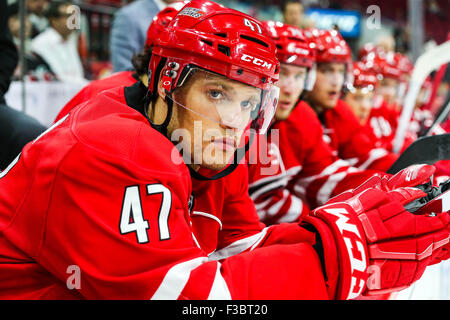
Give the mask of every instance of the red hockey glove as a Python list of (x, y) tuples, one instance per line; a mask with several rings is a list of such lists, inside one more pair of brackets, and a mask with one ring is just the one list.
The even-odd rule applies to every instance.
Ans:
[(409, 187), (424, 186), (419, 189), (423, 189), (431, 187), (432, 177), (436, 170), (435, 166), (424, 164), (412, 165), (402, 170), (393, 176), (386, 174), (378, 174), (372, 177), (355, 189), (349, 190), (330, 199), (326, 204), (344, 201), (358, 194), (367, 189), (372, 187), (380, 189), (380, 190), (389, 191), (402, 187)]
[(420, 278), (427, 266), (435, 261), (448, 258), (445, 253), (449, 246), (449, 212), (432, 215), (415, 215), (405, 210), (404, 205), (427, 195), (422, 190), (408, 187), (385, 191), (377, 184), (345, 201), (328, 204), (313, 211), (305, 220), (314, 226), (320, 235), (324, 262), (325, 275), (330, 298), (339, 299), (352, 299), (361, 295), (376, 295), (404, 289)]

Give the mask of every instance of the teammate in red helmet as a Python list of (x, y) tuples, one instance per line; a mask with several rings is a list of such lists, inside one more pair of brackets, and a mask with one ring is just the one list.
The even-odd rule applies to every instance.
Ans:
[(374, 91), (377, 84), (377, 74), (365, 63), (361, 61), (353, 62), (353, 71), (354, 79), (352, 84), (348, 84), (343, 100), (347, 103), (359, 120), (361, 125), (365, 126), (369, 117), (372, 108), (374, 104)]
[(304, 32), (314, 45), (317, 53), (317, 78), (313, 90), (306, 95), (305, 99), (316, 112), (325, 130), (324, 138), (336, 152), (339, 157), (350, 162), (353, 166), (363, 169), (372, 169), (386, 172), (398, 157), (381, 148), (374, 148), (371, 137), (367, 135), (348, 105), (341, 98), (343, 89), (353, 84), (352, 58), (350, 49), (340, 34), (334, 30), (321, 30), (314, 29)]
[(299, 28), (273, 21), (265, 21), (264, 25), (277, 47), (277, 56), (280, 63), (280, 78), (276, 85), (280, 87), (280, 97), (278, 106), (273, 122), (267, 135), (267, 142), (260, 138), (258, 142), (259, 151), (267, 145), (269, 157), (252, 162), (249, 167), (250, 187), (250, 195), (255, 202), (260, 219), (265, 223), (270, 225), (278, 223), (300, 221), (304, 215), (308, 213), (309, 209), (325, 204), (332, 196), (358, 185), (377, 172), (373, 171), (363, 172), (351, 167), (349, 163), (338, 158), (328, 144), (323, 141), (323, 130), (319, 120), (313, 110), (301, 98), (305, 91), (311, 90), (314, 86), (316, 65), (315, 50)]
[[(377, 73), (378, 81), (375, 91), (376, 99), (368, 120), (373, 132), (382, 143), (383, 148), (387, 150), (392, 150), (392, 144), (398, 124), (398, 119), (401, 112), (401, 100), (405, 92), (405, 72), (399, 67), (406, 68), (404, 62), (396, 64), (395, 53), (379, 50), (374, 54), (369, 54), (361, 59), (372, 66), (370, 67)], [(400, 58), (397, 55), (397, 60)]]
[(376, 55), (372, 62), (374, 70), (378, 75), (380, 80), (377, 89), (378, 94), (380, 94), (386, 102), (391, 109), (399, 108), (398, 102), (400, 85), (403, 75), (402, 71), (398, 67), (395, 62), (392, 51), (383, 55)]

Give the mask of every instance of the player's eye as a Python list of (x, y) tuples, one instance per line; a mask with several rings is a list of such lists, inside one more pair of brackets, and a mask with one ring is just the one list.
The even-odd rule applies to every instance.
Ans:
[(217, 90), (209, 90), (208, 93), (209, 97), (210, 97), (215, 100), (218, 100), (224, 97), (224, 95), (221, 91)]
[(296, 74), (295, 78), (297, 81), (302, 80), (306, 79), (305, 78), (306, 73), (305, 75), (305, 73), (298, 73), (300, 74)]
[(252, 111), (256, 109), (257, 105), (257, 102), (253, 100), (246, 100), (241, 102), (241, 108), (244, 110), (248, 110)]

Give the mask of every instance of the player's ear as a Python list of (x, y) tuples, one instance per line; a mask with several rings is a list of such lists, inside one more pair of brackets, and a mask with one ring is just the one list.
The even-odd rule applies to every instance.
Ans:
[(158, 89), (158, 94), (161, 98), (164, 102), (165, 101), (166, 93), (164, 87), (163, 89), (162, 78), (161, 76), (158, 82), (158, 84), (157, 91)]

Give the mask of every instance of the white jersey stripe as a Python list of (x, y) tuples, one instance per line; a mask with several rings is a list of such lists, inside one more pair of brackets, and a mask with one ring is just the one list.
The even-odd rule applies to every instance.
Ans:
[(260, 196), (272, 190), (277, 189), (281, 187), (286, 187), (288, 181), (287, 179), (283, 179), (281, 180), (277, 180), (269, 184), (268, 184), (254, 192), (250, 195), (250, 198), (254, 201)]
[(207, 299), (210, 300), (232, 300), (231, 295), (225, 280), (222, 275), (220, 271), (221, 267), (221, 263), (217, 262), (217, 268), (215, 278), (209, 295)]
[(267, 209), (267, 213), (268, 217), (272, 217), (278, 213), (281, 208), (286, 202), (289, 198), (289, 194), (290, 194), (288, 190), (284, 189), (282, 193), (283, 195), (283, 197), (277, 202), (272, 205)]
[(341, 159), (339, 159), (334, 162), (328, 166), (320, 173), (316, 175), (310, 176), (299, 180), (297, 183), (302, 185), (306, 189), (312, 181), (313, 181), (324, 176), (326, 176), (330, 175), (334, 173), (338, 170), (343, 167), (349, 167), (350, 165), (348, 162)]
[(286, 214), (281, 217), (277, 222), (279, 223), (283, 223), (285, 222), (289, 223), (297, 221), (299, 217), (303, 210), (304, 205), (302, 200), (297, 197), (293, 195), (291, 197), (291, 205), (289, 209)]
[(316, 200), (319, 205), (322, 205), (326, 203), (330, 198), (334, 190), (339, 182), (346, 177), (347, 174), (358, 171), (356, 168), (350, 167), (349, 169), (330, 176), (327, 180), (322, 186), (319, 190), (317, 194)]
[(364, 170), (368, 168), (373, 162), (387, 155), (388, 153), (385, 149), (379, 148), (370, 150), (369, 157), (364, 163), (357, 167), (360, 168), (358, 169)]
[(154, 294), (151, 299), (154, 300), (176, 300), (179, 296), (183, 290), (187, 283), (189, 279), (191, 271), (209, 260), (205, 257), (200, 257), (194, 259), (183, 262), (176, 265), (169, 269), (164, 278), (162, 282)]

